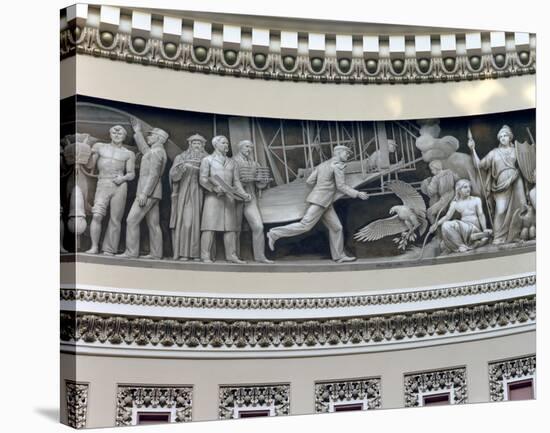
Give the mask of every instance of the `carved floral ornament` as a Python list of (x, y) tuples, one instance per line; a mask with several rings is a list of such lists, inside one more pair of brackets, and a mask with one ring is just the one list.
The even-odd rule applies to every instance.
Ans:
[(86, 383), (79, 383), (71, 381), (66, 381), (65, 385), (66, 393), (67, 417), (67, 424), (71, 427), (78, 429), (86, 427), (88, 393), (89, 385)]
[(89, 314), (61, 311), (61, 340), (67, 342), (97, 343), (127, 346), (140, 346), (194, 348), (270, 349), (277, 348), (301, 348), (343, 345), (348, 346), (374, 344), (382, 342), (415, 340), (435, 336), (448, 336), (493, 329), (495, 330), (522, 323), (533, 323), (536, 316), (536, 300), (534, 295), (510, 300), (470, 306), (389, 315), (338, 319), (288, 320), (194, 320)]
[(491, 363), (489, 365), (489, 379), (490, 401), (503, 401), (505, 398), (505, 389), (508, 382), (534, 377), (536, 370), (536, 359), (535, 355), (513, 359)]
[(219, 391), (219, 409), (218, 413), (220, 419), (239, 418), (239, 411), (266, 409), (270, 411), (270, 416), (282, 416), (290, 414), (290, 384), (267, 384), (265, 385), (250, 385), (228, 386), (220, 386)]
[(372, 84), (423, 83), (497, 78), (536, 73), (535, 50), (470, 56), (458, 55), (450, 57), (412, 58), (392, 59), (388, 58), (368, 59), (358, 58), (340, 59), (333, 57), (318, 58), (301, 55), (292, 56), (275, 53), (266, 54), (249, 51), (226, 50), (222, 48), (195, 46), (181, 42), (177, 44), (154, 38), (145, 39), (127, 34), (104, 31), (91, 27), (64, 29), (60, 35), (61, 43), (60, 54), (62, 59), (77, 53), (127, 62), (188, 71), (255, 78), (298, 81)]
[(458, 368), (411, 374), (405, 375), (404, 383), (405, 389), (405, 407), (413, 407), (422, 405), (421, 399), (423, 394), (427, 394), (441, 392), (450, 392), (450, 403), (457, 404), (467, 403), (468, 398), (467, 393), (466, 368), (462, 367)]
[(381, 400), (380, 396), (381, 384), (380, 378), (369, 378), (367, 379), (358, 379), (342, 381), (321, 382), (315, 384), (315, 411), (318, 413), (324, 413), (333, 411), (333, 405), (338, 403), (343, 404), (354, 402), (363, 402), (363, 409), (376, 409), (381, 407)]
[(536, 284), (536, 275), (527, 276), (497, 281), (467, 285), (388, 294), (328, 297), (269, 298), (202, 297), (112, 292), (114, 291), (65, 288), (60, 289), (60, 300), (65, 301), (76, 301), (100, 303), (185, 308), (197, 308), (260, 309), (308, 309), (396, 304), (448, 298), (460, 296), (465, 296), (516, 289)]
[(145, 411), (153, 409), (160, 409), (173, 410), (174, 414), (173, 423), (192, 421), (192, 396), (193, 388), (190, 386), (137, 386), (129, 385), (127, 386), (119, 386), (116, 399), (116, 426), (126, 426), (135, 424), (135, 410), (141, 410)]

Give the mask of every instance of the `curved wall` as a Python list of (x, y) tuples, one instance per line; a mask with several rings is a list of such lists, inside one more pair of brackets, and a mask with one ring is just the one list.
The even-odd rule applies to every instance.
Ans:
[[(77, 72), (76, 89), (62, 87), (62, 98), (77, 94), (160, 107), (238, 115), (250, 115), (265, 117), (322, 120), (381, 120), (463, 116), (535, 108), (535, 77), (531, 75), (506, 79), (427, 84), (348, 86), (252, 80), (159, 69), (87, 56), (77, 56), (75, 64)], [(113, 75), (123, 79), (112, 79)]]
[[(492, 246), (483, 251), (400, 261), (395, 251), (387, 255), (393, 241), (367, 248), (383, 249), (382, 259), (360, 256), (356, 263), (334, 263), (318, 251), (329, 251), (325, 233), (318, 231), (296, 243), (318, 245), (307, 258), (276, 256), (276, 264), (242, 264), (179, 262), (167, 256), (159, 260), (118, 258), (77, 252), (61, 255), (61, 419), (72, 425), (98, 427), (136, 423), (136, 401), (120, 410), (121, 387), (181, 387), (189, 398), (185, 420), (219, 419), (221, 387), (280, 384), (289, 402), (284, 414), (302, 414), (316, 412), (315, 383), (365, 378), (378, 379), (379, 409), (409, 406), (406, 376), (448, 370), (459, 373), (463, 396), (454, 403), (498, 401), (504, 398), (494, 391), (495, 378), (489, 366), (497, 361), (533, 358), (528, 377), (534, 379), (535, 330), (536, 326), (535, 239), (524, 239), (510, 247)], [(371, 122), (376, 125), (423, 119), (443, 119), (443, 134), (457, 136), (456, 148), (468, 153), (466, 130), (473, 130), (482, 157), (496, 145), (495, 135), (503, 123), (521, 117), (512, 127), (519, 141), (534, 142), (535, 118), (534, 36), (497, 32), (471, 32), (458, 29), (433, 29), (380, 25), (368, 27), (354, 23), (295, 21), (287, 23), (275, 18), (242, 17), (89, 7), (70, 11), (63, 17), (61, 98), (69, 105), (84, 102), (127, 110), (116, 122), (123, 122), (131, 133), (129, 118), (137, 116), (151, 126), (167, 129), (171, 136), (167, 171), (176, 155), (184, 149), (189, 127), (211, 137), (221, 131), (231, 137), (230, 118), (252, 123), (293, 121)], [(502, 53), (512, 60), (495, 75), (465, 74), (443, 82), (392, 84), (390, 79), (352, 84), (308, 82), (310, 71), (298, 78), (291, 74), (268, 79), (233, 73), (221, 60), (227, 50), (244, 51), (249, 58), (258, 48), (249, 40), (256, 21), (272, 29), (264, 52), (281, 56), (289, 53), (305, 64), (319, 56), (334, 67), (343, 58), (353, 58), (356, 65), (375, 56), (390, 66), (395, 59), (406, 59), (410, 69), (426, 56), (441, 62), (450, 55), (459, 59), (464, 69), (475, 55), (489, 60)], [(375, 213), (341, 202), (334, 207), (347, 230), (355, 211), (366, 222), (386, 214), (390, 205), (398, 204), (385, 187), (383, 174)], [(63, 135), (73, 127), (79, 132), (98, 132), (102, 139), (113, 120), (102, 118), (92, 127), (83, 120), (76, 114), (62, 127)], [(153, 41), (153, 62), (123, 57), (135, 37)], [(214, 71), (191, 67), (194, 47), (201, 45), (217, 55)], [(418, 154), (414, 173), (398, 173), (418, 191), (422, 180), (430, 174), (425, 155)], [(338, 50), (336, 33), (353, 33), (351, 50), (344, 55)], [(296, 32), (297, 44), (295, 51), (281, 49), (283, 31)], [(98, 48), (98, 40), (119, 34), (117, 52)], [(181, 53), (169, 64), (163, 57), (167, 42), (181, 47)], [(530, 70), (523, 71), (516, 62), (522, 52), (530, 52)], [(370, 28), (380, 43), (376, 51), (365, 51)], [(79, 43), (70, 42), (75, 26), (89, 29)], [(243, 36), (236, 44), (224, 27), (239, 26)], [(314, 49), (315, 38), (307, 35), (323, 33), (326, 43), (320, 53)], [(455, 34), (455, 48), (446, 54), (443, 34)], [(195, 32), (195, 27), (211, 23), (210, 37)], [(422, 55), (422, 37), (430, 33), (431, 48)], [(84, 399), (74, 401), (72, 382), (77, 382)], [(414, 153), (418, 150), (419, 131), (410, 143)], [(132, 183), (125, 216), (136, 192)], [(169, 194), (165, 194), (162, 213), (170, 206)], [(196, 124), (188, 120), (206, 117)], [(170, 23), (177, 25), (171, 34)]]

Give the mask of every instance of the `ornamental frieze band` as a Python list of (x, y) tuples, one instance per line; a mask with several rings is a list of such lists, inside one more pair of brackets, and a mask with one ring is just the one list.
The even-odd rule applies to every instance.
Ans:
[(403, 341), (436, 336), (457, 335), (490, 329), (501, 329), (511, 325), (533, 322), (536, 316), (536, 296), (529, 296), (505, 301), (461, 307), (382, 316), (360, 317), (345, 319), (285, 320), (280, 321), (272, 320), (255, 321), (239, 320), (186, 320), (167, 318), (129, 317), (118, 315), (105, 315), (78, 313), (65, 311), (61, 313), (61, 340), (65, 342), (97, 343), (128, 346), (153, 346), (197, 348), (231, 348), (235, 349), (252, 348), (283, 348), (346, 345), (373, 344), (386, 341)]
[(440, 56), (427, 56), (419, 58), (359, 58), (315, 57), (274, 53), (255, 53), (249, 50), (238, 50), (199, 46), (183, 42), (177, 43), (154, 38), (145, 39), (120, 32), (101, 31), (92, 27), (77, 27), (63, 30), (60, 35), (61, 42), (60, 57), (64, 59), (77, 53), (132, 63), (193, 72), (211, 73), (239, 77), (258, 78), (270, 80), (320, 82), (325, 83), (397, 84), (476, 80), (535, 74), (535, 49), (495, 54)]
[(124, 293), (105, 290), (62, 288), (60, 292), (60, 301), (77, 301), (107, 304), (117, 304), (146, 306), (195, 308), (262, 309), (308, 309), (397, 304), (480, 294), (509, 290), (533, 285), (537, 282), (534, 274), (517, 278), (458, 286), (398, 293), (349, 296), (281, 298), (247, 298), (225, 297), (209, 297)]

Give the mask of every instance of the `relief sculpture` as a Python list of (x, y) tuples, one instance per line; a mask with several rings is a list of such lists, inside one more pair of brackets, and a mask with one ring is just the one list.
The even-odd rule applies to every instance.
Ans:
[(169, 173), (171, 189), (172, 189), (171, 204), (170, 227), (172, 234), (173, 258), (185, 261), (192, 259), (200, 260), (200, 226), (204, 193), (199, 183), (199, 170), (202, 160), (208, 155), (204, 149), (207, 140), (199, 134), (194, 134), (188, 138), (188, 149), (176, 156)]
[[(334, 262), (415, 261), (533, 247), (536, 237), (536, 148), (533, 134), (534, 114), (522, 111), (516, 124), (512, 112), (485, 118), (428, 119), (416, 121), (329, 122), (269, 120), (182, 112), (184, 122), (177, 124), (157, 115), (154, 127), (141, 118), (148, 112), (136, 105), (135, 114), (102, 104), (79, 102), (80, 123), (76, 134), (66, 134), (61, 144), (62, 199), (61, 208), (61, 249), (112, 256), (116, 259), (144, 259), (224, 263), (247, 265), (322, 260), (329, 254)], [(64, 236), (67, 230), (77, 236), (73, 246)], [(514, 140), (514, 128), (524, 141)]]

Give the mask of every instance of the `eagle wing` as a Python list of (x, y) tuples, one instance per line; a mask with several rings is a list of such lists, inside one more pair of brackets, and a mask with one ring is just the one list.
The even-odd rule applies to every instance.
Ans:
[(398, 234), (407, 230), (407, 226), (401, 221), (397, 215), (389, 218), (376, 220), (372, 222), (354, 234), (354, 239), (361, 242), (374, 241), (387, 236)]
[(408, 183), (397, 180), (389, 183), (389, 189), (401, 199), (404, 205), (412, 210), (418, 218), (420, 223), (419, 234), (422, 235), (426, 230), (428, 226), (428, 222), (426, 216), (427, 207), (425, 202), (420, 193)]
[(416, 213), (426, 213), (426, 205), (423, 198), (417, 190), (409, 184), (402, 181), (397, 180), (392, 182), (388, 184), (389, 189), (401, 199), (404, 205), (412, 210)]

